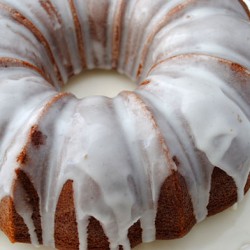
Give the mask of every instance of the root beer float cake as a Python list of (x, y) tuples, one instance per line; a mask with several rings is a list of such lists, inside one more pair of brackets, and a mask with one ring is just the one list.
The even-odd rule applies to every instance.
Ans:
[[(0, 202), (0, 228), (12, 242), (23, 242), (70, 250), (83, 249), (129, 249), (142, 242), (149, 242), (158, 239), (172, 239), (181, 237), (188, 233), (194, 224), (233, 205), (236, 201), (240, 201), (250, 186), (249, 172), (250, 166), (250, 54), (249, 45), (250, 37), (249, 10), (245, 1), (211, 0), (49, 0), (0, 0)], [(139, 84), (135, 91), (124, 91), (113, 98), (98, 96), (77, 99), (73, 94), (59, 92), (71, 76), (92, 68), (115, 69)]]

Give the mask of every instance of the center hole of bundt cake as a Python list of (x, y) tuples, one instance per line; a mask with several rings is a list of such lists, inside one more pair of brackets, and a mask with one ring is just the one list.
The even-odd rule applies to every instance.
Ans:
[(136, 84), (126, 76), (120, 74), (113, 70), (107, 71), (109, 70), (101, 70), (91, 70), (83, 72), (78, 75), (72, 77), (62, 90), (64, 92), (69, 92), (73, 93), (76, 97), (81, 98), (88, 96), (100, 95), (110, 97), (114, 97), (119, 93), (124, 90), (133, 90), (136, 88)]

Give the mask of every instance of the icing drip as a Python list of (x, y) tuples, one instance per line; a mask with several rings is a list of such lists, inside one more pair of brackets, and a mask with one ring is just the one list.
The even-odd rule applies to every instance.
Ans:
[[(128, 231), (135, 222), (140, 222), (143, 243), (153, 241), (156, 237), (155, 221), (161, 187), (168, 176), (177, 171), (185, 178), (197, 222), (206, 218), (212, 174), (215, 166), (223, 170), (234, 179), (238, 190), (238, 200), (242, 200), (250, 166), (250, 121), (250, 100), (249, 45), (250, 33), (249, 18), (246, 11), (238, 1), (158, 0), (154, 1), (148, 0), (58, 0), (32, 1), (0, 0), (0, 157), (0, 200), (6, 196), (13, 197), (17, 212), (23, 219), (28, 228), (32, 243), (38, 245), (39, 241), (32, 218), (32, 208), (25, 198), (26, 192), (20, 183), (13, 185), (18, 177), (16, 170), (22, 170), (31, 181), (39, 198), (43, 245), (55, 247), (55, 214), (60, 194), (65, 183), (70, 179), (73, 184), (73, 193), (80, 246), (81, 250), (88, 249), (88, 227), (91, 216), (99, 221), (110, 244), (110, 249), (130, 249)], [(122, 92), (113, 99), (97, 96), (79, 100), (72, 95), (58, 92), (71, 76), (83, 70), (97, 68), (115, 69), (142, 83), (135, 92)]]
[(27, 201), (26, 203), (24, 199), (18, 199), (18, 197), (25, 197), (26, 195), (26, 193), (21, 184), (19, 182), (16, 187), (15, 196), (15, 207), (19, 215), (21, 215), (24, 220), (24, 221), (28, 228), (30, 237), (31, 238), (31, 242), (33, 245), (38, 247), (39, 246), (39, 242), (37, 238), (37, 236), (35, 232), (35, 226), (32, 217), (33, 210), (29, 203)]

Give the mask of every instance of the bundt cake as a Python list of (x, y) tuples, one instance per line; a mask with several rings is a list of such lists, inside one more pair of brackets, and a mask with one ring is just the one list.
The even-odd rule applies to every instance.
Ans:
[[(241, 200), (250, 186), (249, 172), (250, 168), (250, 51), (249, 47), (250, 37), (249, 10), (244, 0), (49, 0), (0, 0), (0, 211), (0, 228), (12, 242), (30, 242), (35, 245), (51, 246), (62, 250), (91, 249), (129, 249), (142, 242), (148, 242), (158, 239), (171, 239), (181, 237), (187, 233), (195, 223), (202, 221), (206, 216), (215, 214)], [(95, 96), (80, 100), (71, 94), (59, 92), (70, 77), (84, 70), (93, 68), (114, 69), (138, 82), (136, 91), (123, 91), (114, 98)]]

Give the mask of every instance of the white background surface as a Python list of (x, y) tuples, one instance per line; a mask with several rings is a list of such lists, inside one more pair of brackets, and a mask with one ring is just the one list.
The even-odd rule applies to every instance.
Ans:
[[(231, 208), (224, 212), (207, 219), (203, 222), (195, 226), (187, 236), (181, 239), (176, 240), (156, 242), (149, 244), (144, 244), (139, 246), (134, 250), (215, 250), (250, 250), (250, 191), (244, 200), (244, 201), (239, 204), (237, 209)], [(104, 95), (112, 97), (124, 89), (131, 90), (135, 88), (135, 85), (128, 79), (113, 72), (99, 71), (101, 70), (86, 73), (76, 77), (75, 76), (63, 91), (70, 91), (76, 94), (79, 98), (90, 95)], [(38, 249), (29, 245), (21, 244), (13, 244), (9, 243), (6, 237), (0, 231), (0, 250), (33, 250)], [(48, 250), (52, 248), (41, 247), (39, 250)]]

